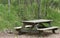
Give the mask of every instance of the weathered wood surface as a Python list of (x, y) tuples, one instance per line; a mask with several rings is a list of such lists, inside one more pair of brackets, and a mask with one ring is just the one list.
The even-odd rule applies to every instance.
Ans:
[(50, 27), (46, 28), (37, 28), (37, 30), (43, 30), (41, 31), (49, 30), (58, 29), (58, 27)]
[(39, 20), (35, 20), (25, 21), (21, 21), (24, 23), (41, 23), (48, 22), (52, 22), (54, 20), (50, 20), (40, 19)]
[[(14, 27), (14, 29), (21, 29), (23, 27), (21, 26), (17, 27)], [(28, 28), (33, 26), (32, 25), (27, 25), (24, 27)]]

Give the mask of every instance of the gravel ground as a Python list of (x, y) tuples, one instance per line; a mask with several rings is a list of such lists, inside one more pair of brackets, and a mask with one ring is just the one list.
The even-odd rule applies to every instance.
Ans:
[(3, 33), (5, 32), (0, 32), (0, 38), (60, 38), (60, 29), (56, 31), (56, 34), (52, 33), (51, 31), (47, 32), (46, 31), (41, 33), (33, 33), (35, 32), (31, 33), (25, 33), (20, 35), (16, 34), (12, 33), (14, 34)]

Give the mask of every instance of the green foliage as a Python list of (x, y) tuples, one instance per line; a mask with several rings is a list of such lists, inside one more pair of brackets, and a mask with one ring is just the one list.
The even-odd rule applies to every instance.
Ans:
[[(25, 0), (27, 1), (23, 0), (11, 0), (10, 11), (9, 13), (8, 0), (5, 1), (1, 0), (0, 1), (0, 29), (9, 28), (14, 28), (12, 27), (23, 25), (22, 22), (24, 20), (29, 20), (38, 19), (38, 6), (39, 8), (37, 1), (35, 0), (31, 2), (29, 1), (31, 0)], [(41, 4), (40, 8), (41, 6), (40, 11), (40, 17), (46, 19), (50, 19), (54, 20), (53, 24), (51, 25), (55, 25), (59, 26), (60, 24), (60, 20), (59, 22), (60, 18), (59, 19), (60, 15), (60, 1), (59, 3), (60, 0), (52, 0), (54, 1), (50, 0), (41, 0), (41, 2), (40, 6)], [(58, 11), (59, 9), (59, 13)], [(47, 16), (46, 14), (47, 12)], [(31, 5), (31, 3), (32, 3), (32, 4)]]

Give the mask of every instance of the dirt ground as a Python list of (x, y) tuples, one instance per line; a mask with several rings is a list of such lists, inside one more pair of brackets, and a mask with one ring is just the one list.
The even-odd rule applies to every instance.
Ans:
[(48, 32), (36, 33), (32, 32), (34, 33), (25, 33), (20, 35), (12, 33), (13, 34), (3, 33), (5, 32), (0, 32), (0, 38), (60, 38), (60, 29), (58, 29), (55, 34), (50, 31)]

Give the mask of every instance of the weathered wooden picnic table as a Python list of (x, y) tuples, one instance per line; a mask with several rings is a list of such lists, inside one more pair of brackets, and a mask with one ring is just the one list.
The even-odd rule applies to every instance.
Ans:
[[(32, 25), (31, 29), (34, 29), (32, 28), (36, 27), (36, 29), (41, 31), (46, 30), (52, 30), (53, 33), (55, 33), (55, 29), (56, 31), (57, 27), (52, 27), (51, 23), (53, 20), (41, 19), (37, 20), (33, 20), (27, 21), (23, 21), (23, 25), (24, 24), (22, 28), (23, 28), (27, 25)], [(41, 23), (45, 23), (49, 24), (49, 27), (45, 28), (46, 26)], [(40, 26), (42, 26), (42, 30), (41, 28), (37, 28), (37, 24), (38, 25), (41, 24)]]
[[(53, 33), (55, 33), (55, 30), (59, 27), (52, 27), (51, 23), (53, 20), (41, 19), (37, 19), (39, 20), (34, 20), (26, 21), (22, 21), (23, 25), (22, 27), (23, 28), (19, 27), (16, 29), (20, 28), (19, 29), (21, 28), (22, 29), (26, 27), (26, 25), (29, 25), (27, 26), (31, 28), (31, 31), (35, 26), (36, 30), (41, 31), (48, 30), (52, 30)], [(47, 27), (42, 23), (47, 23), (48, 25), (48, 27)], [(43, 26), (40, 28), (36, 27), (38, 26)]]

